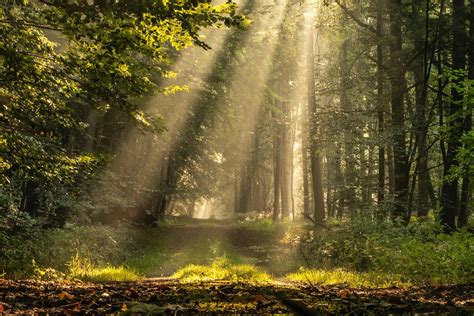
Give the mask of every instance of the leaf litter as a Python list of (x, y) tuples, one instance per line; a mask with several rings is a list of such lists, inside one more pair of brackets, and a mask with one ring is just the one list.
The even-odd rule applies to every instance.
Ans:
[(133, 315), (137, 314), (158, 315), (192, 314), (201, 313), (248, 314), (288, 314), (311, 315), (344, 314), (370, 314), (374, 315), (387, 314), (443, 313), (459, 315), (474, 315), (474, 284), (443, 286), (435, 287), (431, 286), (406, 288), (356, 289), (343, 286), (308, 286), (303, 284), (278, 282), (263, 284), (221, 281), (217, 282), (185, 283), (168, 279), (151, 279), (138, 282), (113, 282), (98, 284), (78, 282), (14, 281), (0, 280), (0, 313), (13, 314), (78, 314), (93, 313)]

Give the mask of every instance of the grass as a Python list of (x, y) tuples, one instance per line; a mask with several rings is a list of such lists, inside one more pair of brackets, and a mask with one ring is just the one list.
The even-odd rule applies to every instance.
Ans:
[(119, 281), (137, 281), (144, 278), (134, 270), (124, 266), (110, 266), (112, 265), (98, 267), (91, 264), (90, 260), (80, 257), (76, 255), (76, 256), (72, 258), (69, 264), (69, 274), (68, 276), (74, 279), (78, 279), (84, 281), (96, 282)]
[(330, 270), (302, 269), (298, 272), (289, 274), (286, 277), (289, 281), (309, 283), (313, 285), (346, 285), (355, 288), (363, 287), (364, 288), (373, 288), (397, 286), (410, 286), (411, 284), (402, 280), (400, 277), (391, 275), (371, 273), (353, 272), (342, 269)]
[(173, 274), (172, 277), (179, 279), (184, 282), (216, 281), (234, 281), (238, 282), (243, 281), (248, 281), (258, 283), (267, 283), (271, 281), (271, 277), (266, 273), (262, 272), (252, 265), (244, 264), (235, 264), (231, 262), (225, 257), (218, 257), (209, 265), (197, 265), (191, 264), (182, 268)]

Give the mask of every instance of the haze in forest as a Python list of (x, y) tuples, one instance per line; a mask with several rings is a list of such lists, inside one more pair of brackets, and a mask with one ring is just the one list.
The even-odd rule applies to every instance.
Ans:
[[(23, 309), (17, 279), (35, 277), (42, 280), (133, 281), (165, 282), (171, 289), (183, 289), (189, 299), (195, 289), (182, 284), (221, 281), (253, 291), (256, 284), (284, 291), (271, 297), (267, 312), (298, 312), (292, 300), (303, 300), (303, 310), (328, 307), (310, 293), (319, 285), (333, 286), (324, 290), (337, 299), (352, 297), (337, 290), (338, 285), (355, 289), (395, 287), (398, 292), (422, 284), (438, 294), (440, 286), (453, 286), (435, 300), (436, 311), (457, 312), (469, 305), (459, 293), (472, 293), (474, 262), (472, 202), (473, 152), (472, 111), (474, 100), (474, 0), (257, 0), (214, 1), (148, 0), (2, 0), (0, 6), (0, 277), (8, 278), (9, 301), (0, 301), (0, 311), (27, 312), (38, 308), (32, 300)], [(269, 297), (250, 295), (248, 311), (236, 305), (223, 311), (253, 312)], [(425, 299), (430, 293), (421, 293), (403, 307), (419, 304), (421, 313), (433, 311)], [(124, 312), (132, 305), (114, 300), (103, 312)], [(334, 310), (352, 313), (355, 306), (345, 302)], [(193, 312), (216, 311), (210, 307), (192, 307), (183, 302)], [(162, 313), (168, 301), (153, 302)], [(368, 308), (376, 314), (382, 311), (383, 304)], [(301, 290), (301, 298), (291, 289)]]

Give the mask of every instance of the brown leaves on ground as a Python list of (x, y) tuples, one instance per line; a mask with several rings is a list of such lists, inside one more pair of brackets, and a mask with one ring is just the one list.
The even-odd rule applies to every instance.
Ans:
[(135, 314), (145, 313), (151, 315), (184, 313), (189, 314), (206, 312), (227, 313), (298, 313), (302, 314), (347, 313), (351, 312), (377, 314), (416, 312), (455, 313), (459, 315), (469, 315), (474, 313), (474, 284), (436, 287), (416, 287), (405, 289), (398, 288), (378, 289), (353, 289), (340, 286), (320, 287), (307, 287), (290, 284), (280, 284), (258, 285), (247, 283), (209, 282), (197, 284), (183, 284), (170, 280), (155, 280), (140, 282), (127, 282), (100, 284), (41, 282), (35, 281), (23, 281), (19, 282), (3, 280), (0, 284), (0, 313), (112, 313)]

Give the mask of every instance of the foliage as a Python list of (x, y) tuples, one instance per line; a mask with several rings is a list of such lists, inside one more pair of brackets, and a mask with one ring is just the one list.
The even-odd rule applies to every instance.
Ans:
[(312, 265), (321, 268), (331, 268), (338, 267), (351, 270), (390, 274), (403, 276), (402, 281), (411, 281), (419, 283), (433, 283), (438, 284), (471, 282), (474, 269), (474, 235), (466, 230), (461, 230), (450, 235), (442, 233), (440, 227), (432, 223), (420, 222), (412, 223), (406, 227), (388, 222), (360, 221), (346, 223), (338, 229), (323, 236), (311, 239), (304, 247), (304, 253)]
[[(0, 4), (0, 76), (0, 201), (2, 210), (27, 212), (34, 218), (42, 217), (38, 225), (53, 227), (64, 225), (78, 196), (86, 192), (80, 190), (108, 161), (98, 152), (88, 153), (84, 134), (91, 127), (88, 118), (92, 112), (103, 117), (117, 115), (118, 119), (110, 123), (121, 127), (135, 125), (142, 131), (158, 133), (165, 129), (160, 116), (144, 110), (141, 98), (153, 93), (168, 93), (180, 91), (181, 87), (164, 85), (164, 80), (176, 76), (168, 68), (180, 49), (186, 48), (194, 43), (204, 48), (209, 48), (200, 38), (201, 29), (211, 27), (241, 27), (247, 21), (236, 13), (237, 6), (231, 0), (215, 6), (205, 1), (151, 1), (131, 4), (127, 1), (8, 1)], [(116, 132), (107, 130), (109, 138)]]
[(38, 229), (34, 219), (27, 217), (11, 219), (18, 225), (11, 228), (16, 229), (13, 233), (7, 230), (0, 230), (0, 241), (3, 245), (0, 249), (0, 268), (10, 277), (20, 278), (35, 275), (40, 276), (44, 274), (43, 278), (48, 278), (56, 272), (67, 274), (69, 263), (76, 257), (88, 262), (94, 267), (105, 267), (109, 265), (118, 265), (126, 258), (131, 257), (137, 248), (132, 231), (124, 227), (116, 228), (104, 226), (92, 226), (88, 227), (70, 226), (64, 229), (44, 230)]
[(185, 282), (190, 282), (213, 281), (219, 280), (236, 281), (269, 282), (271, 279), (269, 275), (260, 271), (256, 268), (254, 266), (242, 264), (233, 264), (225, 257), (218, 257), (208, 266), (191, 264), (175, 272), (172, 277), (179, 279)]
[(20, 212), (8, 212), (4, 216), (0, 216), (0, 273), (5, 273), (8, 275), (27, 275), (33, 273), (33, 268), (31, 265), (32, 255), (35, 250), (35, 242), (41, 234), (36, 224), (36, 220), (32, 218), (27, 214)]

